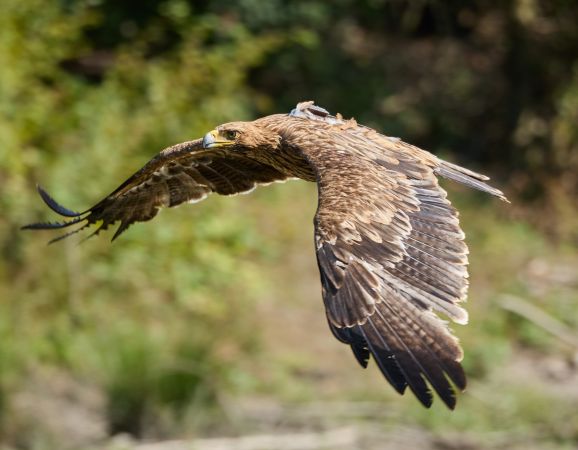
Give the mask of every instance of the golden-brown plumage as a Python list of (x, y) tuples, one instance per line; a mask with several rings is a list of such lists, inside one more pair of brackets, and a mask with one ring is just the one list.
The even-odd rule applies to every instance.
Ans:
[(466, 379), (461, 364), (462, 350), (447, 326), (434, 312), (439, 312), (458, 323), (467, 323), (467, 312), (458, 305), (467, 297), (467, 249), (456, 212), (438, 183), (436, 175), (449, 178), (507, 200), (500, 191), (486, 184), (487, 177), (446, 162), (423, 150), (359, 125), (354, 121), (331, 116), (311, 102), (303, 102), (289, 114), (272, 115), (250, 122), (237, 122), (221, 125), (201, 139), (176, 145), (164, 150), (102, 201), (82, 213), (73, 212), (59, 205), (39, 188), (40, 195), (54, 211), (71, 219), (65, 222), (27, 225), (25, 229), (56, 229), (78, 224), (79, 228), (55, 240), (96, 224), (95, 234), (116, 222), (121, 222), (113, 239), (135, 222), (151, 220), (161, 208), (202, 200), (211, 192), (226, 195), (248, 192), (258, 185), (295, 178), (318, 182), (319, 202), (315, 220), (315, 244), (328, 323), (335, 337), (350, 346), (359, 363), (365, 368), (371, 354), (386, 378), (398, 392), (403, 393), (408, 386), (426, 407), (432, 404), (431, 386), (449, 408), (454, 408), (456, 400), (452, 383), (460, 390), (465, 389)]

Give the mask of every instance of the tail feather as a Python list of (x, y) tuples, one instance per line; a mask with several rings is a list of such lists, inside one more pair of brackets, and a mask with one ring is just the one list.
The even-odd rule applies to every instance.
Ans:
[(490, 179), (488, 177), (452, 163), (440, 160), (440, 164), (433, 170), (436, 174), (460, 183), (472, 188), (488, 193), (497, 197), (504, 201), (509, 203), (509, 201), (503, 193), (503, 192), (484, 182)]

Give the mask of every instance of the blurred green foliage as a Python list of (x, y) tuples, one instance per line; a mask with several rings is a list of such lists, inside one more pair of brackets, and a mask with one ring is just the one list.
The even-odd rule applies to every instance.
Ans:
[[(289, 263), (280, 257), (290, 246), (270, 242), (296, 234), (289, 220), (270, 230), (264, 210), (275, 208), (288, 219), (297, 215), (312, 190), (305, 188), (288, 201), (273, 190), (249, 200), (215, 198), (191, 208), (164, 211), (155, 223), (136, 226), (111, 247), (106, 239), (93, 239), (79, 246), (73, 239), (46, 248), (47, 235), (20, 233), (20, 224), (49, 218), (33, 190), (38, 181), (62, 203), (82, 210), (110, 191), (163, 147), (200, 136), (219, 123), (289, 110), (297, 101), (311, 99), (332, 111), (355, 117), (361, 122), (474, 167), (478, 164), (502, 177), (499, 183), (519, 204), (531, 200), (530, 208), (514, 207), (515, 213), (545, 227), (573, 246), (578, 238), (575, 197), (578, 181), (578, 11), (572, 0), (510, 0), (506, 1), (272, 0), (203, 0), (59, 0), (3, 0), (0, 18), (0, 235), (0, 427), (6, 440), (31, 448), (11, 408), (16, 393), (25, 388), (32, 375), (53, 367), (104, 392), (108, 433), (164, 434), (179, 426), (179, 420), (206, 421), (227, 393), (252, 382), (239, 360), (258, 354), (262, 344), (252, 313), (256, 300), (267, 286), (264, 266)], [(471, 231), (473, 266), (482, 267), (477, 283), (489, 287), (469, 309), (480, 316), (462, 334), (470, 347), (465, 364), (473, 379), (483, 379), (511, 350), (506, 337), (531, 346), (545, 345), (534, 329), (507, 314), (488, 314), (487, 303), (498, 308), (500, 291), (530, 297), (552, 312), (564, 312), (568, 325), (577, 326), (571, 303), (559, 300), (566, 293), (550, 292), (543, 297), (528, 291), (526, 280), (508, 275), (532, 257), (557, 252), (535, 229), (480, 208), (477, 196), (457, 198)], [(435, 430), (439, 420), (425, 412), (415, 420)], [(494, 426), (489, 408), (478, 426)], [(476, 419), (467, 414), (460, 419), (466, 428)], [(516, 406), (525, 394), (512, 394)], [(542, 215), (527, 213), (539, 205)], [(270, 237), (266, 247), (261, 232)]]
[[(0, 50), (3, 60), (0, 76), (0, 176), (2, 184), (0, 231), (2, 238), (0, 327), (2, 331), (0, 376), (3, 399), (19, 383), (25, 371), (36, 371), (40, 365), (58, 365), (103, 387), (108, 394), (110, 432), (128, 431), (138, 436), (148, 416), (164, 406), (178, 413), (192, 402), (214, 402), (217, 386), (226, 385), (234, 376), (235, 366), (227, 364), (219, 349), (227, 349), (228, 358), (254, 345), (254, 333), (243, 332), (243, 319), (256, 292), (257, 274), (250, 257), (261, 252), (255, 235), (250, 230), (250, 221), (234, 203), (211, 203), (192, 212), (168, 211), (163, 226), (138, 229), (112, 250), (106, 239), (91, 241), (79, 247), (76, 242), (46, 248), (46, 236), (22, 235), (18, 225), (39, 217), (40, 206), (32, 191), (35, 180), (49, 186), (57, 197), (68, 204), (87, 205), (110, 190), (163, 146), (197, 136), (217, 123), (250, 116), (251, 95), (244, 85), (246, 74), (279, 40), (274, 33), (253, 37), (237, 24), (224, 31), (215, 21), (197, 22), (186, 28), (186, 42), (163, 55), (147, 56), (148, 37), (118, 48), (112, 66), (103, 79), (96, 83), (66, 70), (62, 62), (91, 50), (84, 30), (104, 21), (89, 5), (61, 5), (57, 3), (5, 1), (0, 21)], [(217, 45), (205, 46), (206, 37), (218, 33), (223, 40)]]

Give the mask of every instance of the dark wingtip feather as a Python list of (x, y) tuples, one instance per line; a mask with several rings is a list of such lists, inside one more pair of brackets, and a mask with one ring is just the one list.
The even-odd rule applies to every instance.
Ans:
[(362, 347), (351, 344), (351, 349), (357, 361), (364, 369), (367, 368), (369, 359), (370, 353), (367, 347)]
[(60, 222), (43, 222), (28, 224), (21, 227), (21, 230), (40, 230), (61, 229), (76, 224), (80, 222), (85, 219), (77, 217), (72, 220)]
[(77, 229), (68, 232), (64, 234), (50, 240), (46, 245), (50, 245), (60, 241), (64, 239), (81, 231), (90, 225), (90, 224), (87, 223)]
[(83, 243), (88, 240), (100, 234), (100, 232), (108, 229), (109, 224), (103, 221), (99, 221), (101, 222), (97, 222), (97, 226), (96, 230), (84, 238), (82, 239), (81, 243)]
[(126, 231), (131, 224), (132, 223), (122, 220), (118, 228), (111, 239), (111, 242), (113, 242), (125, 231)]
[(417, 388), (408, 383), (410, 389), (419, 401), (424, 407), (428, 409), (432, 407), (434, 397), (433, 394), (429, 388), (423, 389)]
[(442, 401), (450, 410), (454, 410), (457, 403), (457, 397), (455, 392), (453, 389), (449, 389), (451, 390), (441, 393), (436, 390), (439, 396)]
[(446, 369), (447, 374), (450, 379), (461, 392), (465, 390), (467, 386), (467, 380), (465, 372), (462, 366), (457, 362), (453, 362), (453, 365)]
[[(28, 224), (21, 227), (21, 230), (49, 230), (62, 229), (83, 222), (87, 217), (82, 217), (84, 213), (75, 212), (64, 207), (57, 202), (39, 185), (37, 185), (37, 190), (44, 203), (53, 211), (62, 216), (71, 218), (70, 220), (66, 220), (59, 222), (43, 222)], [(65, 234), (49, 241), (48, 244), (51, 244), (60, 240), (85, 228), (89, 224), (85, 224), (78, 229)]]
[(374, 344), (368, 335), (369, 330), (365, 330), (363, 326), (359, 326), (358, 329), (367, 344), (370, 351), (375, 361), (381, 372), (393, 388), (401, 395), (403, 395), (408, 385), (407, 379), (392, 352), (386, 348), (382, 348), (379, 346)]
[(59, 214), (66, 217), (78, 217), (81, 213), (70, 210), (64, 207), (58, 203), (39, 185), (37, 185), (37, 190), (42, 199), (50, 209)]
[(363, 368), (367, 368), (370, 355), (369, 349), (367, 348), (367, 344), (362, 336), (355, 329), (345, 328), (338, 328), (328, 318), (328, 322), (330, 329), (335, 337), (341, 342), (350, 345), (352, 351), (357, 361)]
[(442, 400), (449, 410), (454, 411), (457, 403), (457, 398), (454, 396), (452, 400), (448, 401), (445, 401), (442, 397)]

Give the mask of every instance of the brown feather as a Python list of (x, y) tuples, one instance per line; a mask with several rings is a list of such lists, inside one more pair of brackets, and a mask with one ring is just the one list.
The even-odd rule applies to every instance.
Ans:
[(302, 102), (289, 115), (279, 114), (265, 117), (252, 122), (234, 122), (216, 127), (217, 136), (235, 136), (224, 145), (203, 148), (203, 140), (190, 141), (165, 149), (103, 200), (80, 214), (60, 205), (39, 187), (39, 192), (45, 203), (55, 212), (70, 219), (60, 223), (29, 224), (26, 229), (57, 229), (79, 224), (72, 234), (96, 223), (96, 234), (119, 221), (113, 240), (135, 222), (151, 220), (161, 208), (200, 201), (213, 192), (224, 195), (251, 192), (257, 185), (297, 178), (318, 182), (319, 202), (315, 220), (315, 242), (323, 296), (330, 330), (338, 340), (351, 346), (355, 358), (365, 368), (371, 354), (384, 376), (399, 394), (409, 387), (423, 405), (430, 407), (433, 399), (431, 387), (451, 410), (457, 401), (454, 387), (463, 391), (467, 382), (461, 364), (462, 350), (445, 323), (433, 313), (438, 311), (458, 323), (467, 323), (467, 313), (459, 304), (465, 300), (468, 285), (467, 260), (468, 252), (455, 210), (438, 184), (436, 176), (442, 176), (506, 200), (502, 192), (486, 184), (487, 177), (438, 158), (423, 150), (338, 116), (334, 117), (311, 102)]

